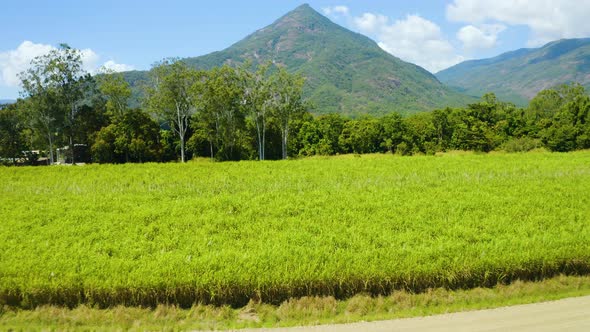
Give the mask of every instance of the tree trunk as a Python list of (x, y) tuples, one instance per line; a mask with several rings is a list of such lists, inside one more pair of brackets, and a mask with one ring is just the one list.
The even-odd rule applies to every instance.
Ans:
[(184, 164), (185, 160), (185, 148), (184, 135), (180, 135), (181, 151), (181, 160)]
[(76, 112), (76, 107), (74, 102), (72, 102), (71, 107), (71, 112), (69, 116), (70, 126), (70, 135), (69, 139), (71, 155), (71, 161), (72, 165), (75, 165), (75, 148), (73, 136), (74, 136), (74, 124)]
[(72, 158), (71, 161), (72, 165), (75, 165), (75, 149), (73, 141), (73, 137), (74, 136), (70, 135), (69, 140), (70, 144), (71, 158)]
[(177, 115), (176, 123), (177, 127), (178, 125), (177, 132), (179, 135), (181, 146), (181, 162), (184, 163), (185, 161), (184, 137), (186, 132), (185, 122), (187, 119), (186, 120), (186, 115), (181, 112), (181, 108), (179, 103), (178, 101), (174, 104), (176, 104), (176, 117)]
[(213, 149), (213, 143), (212, 139), (209, 140), (210, 146), (210, 152), (211, 160), (214, 160)]
[(265, 119), (263, 116), (262, 129), (262, 160), (265, 160), (265, 140), (266, 124)]
[(48, 136), (49, 146), (50, 164), (51, 165), (55, 164), (54, 163), (53, 147), (53, 143), (51, 135), (51, 133), (49, 133)]
[(258, 142), (258, 148), (259, 160), (264, 160), (263, 152), (262, 151), (262, 145), (261, 130), (259, 121), (256, 121), (256, 125)]
[(288, 127), (286, 127), (283, 129), (282, 150), (282, 159), (287, 159), (287, 152), (288, 134)]

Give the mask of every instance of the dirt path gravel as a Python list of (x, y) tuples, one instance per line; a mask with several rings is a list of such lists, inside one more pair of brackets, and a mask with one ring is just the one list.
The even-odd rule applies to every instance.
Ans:
[(266, 331), (279, 332), (315, 331), (338, 332), (369, 331), (379, 332), (384, 331), (452, 331), (456, 332), (469, 331), (499, 331), (506, 332), (510, 331), (531, 332), (556, 331), (563, 332), (568, 331), (585, 332), (590, 331), (590, 296), (585, 296), (548, 302), (513, 306), (487, 310), (464, 312), (424, 317), (371, 322), (364, 322), (348, 324), (268, 329), (239, 330), (258, 332)]

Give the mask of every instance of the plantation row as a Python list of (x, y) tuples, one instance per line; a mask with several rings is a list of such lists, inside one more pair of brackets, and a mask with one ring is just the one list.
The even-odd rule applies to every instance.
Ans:
[(104, 306), (120, 304), (137, 305), (210, 303), (239, 305), (253, 299), (276, 303), (293, 296), (330, 295), (340, 298), (359, 293), (386, 294), (395, 289), (420, 291), (430, 287), (469, 288), (520, 279), (535, 280), (560, 273), (590, 274), (590, 151), (565, 154), (546, 153), (425, 156), (406, 158), (385, 155), (347, 156), (274, 162), (262, 162), (119, 165), (94, 165), (66, 168), (0, 168), (0, 302), (29, 308), (44, 303), (75, 305), (81, 303)]

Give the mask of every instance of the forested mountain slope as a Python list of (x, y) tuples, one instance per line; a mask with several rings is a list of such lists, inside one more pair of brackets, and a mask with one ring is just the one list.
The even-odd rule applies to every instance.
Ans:
[(532, 49), (522, 49), (505, 53), (493, 58), (487, 59), (466, 61), (437, 73), (436, 76), (444, 83), (470, 95), (479, 96), (486, 92), (494, 92), (502, 99), (511, 101), (521, 105), (525, 104), (541, 90), (565, 83), (578, 82), (586, 87), (590, 87), (590, 38), (584, 39), (563, 39), (549, 43), (540, 48)]
[[(339, 26), (317, 12), (308, 5), (302, 5), (280, 18), (272, 24), (255, 32), (224, 50), (198, 57), (186, 58), (186, 62), (198, 68), (207, 69), (225, 64), (238, 65), (249, 60), (255, 65), (269, 61), (286, 66), (289, 71), (301, 73), (306, 79), (305, 95), (315, 106), (314, 113), (324, 113), (335, 112), (347, 115), (373, 114), (378, 115), (396, 111), (403, 113), (413, 113), (443, 107), (448, 105), (455, 106), (463, 105), (472, 100), (440, 83), (436, 77), (421, 67), (401, 60), (384, 51), (373, 40)], [(128, 81), (136, 86), (147, 77), (146, 72), (134, 71), (125, 74)]]

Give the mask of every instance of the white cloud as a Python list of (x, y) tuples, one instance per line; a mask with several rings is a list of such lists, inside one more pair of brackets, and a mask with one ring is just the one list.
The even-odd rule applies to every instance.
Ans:
[(584, 37), (590, 35), (590, 21), (587, 16), (590, 11), (590, 0), (496, 0), (492, 1), (486, 0), (454, 0), (451, 4), (447, 5), (446, 12), (447, 18), (452, 21), (472, 23), (497, 22), (509, 25), (522, 25), (527, 26), (531, 29), (532, 35), (528, 42), (529, 46), (537, 46), (556, 39)]
[(407, 15), (404, 19), (396, 21), (390, 24), (388, 17), (378, 14), (366, 13), (361, 16), (355, 17), (352, 22), (355, 28), (362, 32), (375, 36), (379, 46), (386, 51), (406, 61), (419, 65), (432, 72), (436, 72), (443, 69), (463, 61), (465, 58), (456, 54), (456, 50), (452, 45), (443, 35), (439, 26), (432, 22), (417, 15)]
[(337, 6), (326, 7), (322, 8), (322, 10), (325, 15), (337, 15), (348, 16), (349, 14), (349, 9), (347, 6), (339, 5)]
[(134, 67), (130, 65), (122, 64), (117, 63), (112, 60), (109, 60), (103, 64), (103, 67), (108, 70), (116, 72), (130, 71), (135, 69)]
[(472, 25), (468, 25), (461, 28), (457, 33), (457, 38), (463, 43), (463, 47), (468, 50), (483, 49), (488, 49), (496, 46), (498, 34), (504, 30), (505, 30), (505, 26), (498, 24), (485, 24), (478, 27)]
[(21, 83), (18, 77), (19, 73), (29, 68), (29, 64), (33, 58), (46, 54), (53, 48), (51, 45), (41, 44), (36, 44), (29, 41), (25, 41), (15, 49), (3, 52), (0, 52), (0, 84), (8, 86), (17, 86)]
[[(30, 63), (34, 58), (48, 53), (56, 47), (45, 44), (37, 44), (30, 41), (23, 41), (16, 49), (0, 52), (0, 85), (10, 87), (19, 87), (20, 81), (18, 74), (30, 68)], [(100, 57), (96, 52), (91, 49), (84, 49), (80, 51), (83, 64), (83, 68), (90, 73), (94, 74), (100, 66)], [(131, 70), (134, 68), (128, 65), (115, 63), (114, 61), (110, 60), (103, 64), (103, 66), (115, 71), (122, 71)]]
[(100, 56), (97, 54), (91, 49), (82, 49), (81, 51), (80, 49), (80, 54), (83, 64), (84, 71), (85, 70), (93, 74), (98, 66), (98, 61), (99, 63)]
[(369, 13), (365, 13), (361, 16), (353, 18), (353, 24), (358, 28), (360, 32), (370, 34), (377, 32), (388, 23), (388, 18), (384, 15)]

